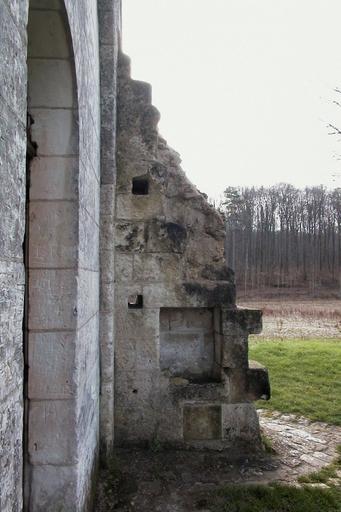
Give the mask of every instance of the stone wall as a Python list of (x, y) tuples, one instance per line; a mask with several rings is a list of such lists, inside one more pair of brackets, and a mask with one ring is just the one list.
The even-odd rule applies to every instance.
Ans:
[[(106, 155), (115, 155), (115, 55), (119, 38), (120, 0), (83, 1), (37, 0), (14, 2), (0, 0), (1, 36), (1, 112), (0, 127), (2, 141), (0, 152), (2, 183), (0, 190), (0, 278), (1, 282), (0, 373), (0, 433), (3, 450), (0, 465), (0, 510), (13, 512), (22, 509), (22, 485), (23, 457), (26, 448), (27, 460), (25, 472), (26, 506), (31, 510), (84, 510), (90, 506), (99, 446), (100, 351), (99, 342), (100, 281), (99, 276), (99, 253), (100, 225), (100, 201), (105, 212), (108, 187), (101, 195), (100, 139), (107, 128)], [(25, 281), (23, 246), (25, 228), (26, 152), (27, 43), (30, 69), (29, 86), (29, 107), (32, 117), (31, 139), (37, 144), (37, 156), (31, 161), (29, 221), (27, 227), (30, 271), (27, 275), (29, 293), (27, 321), (29, 336), (25, 350), (27, 366), (27, 424), (23, 429), (24, 363), (23, 328)], [(113, 100), (109, 116), (103, 105), (101, 122), (100, 87), (100, 63), (103, 73), (108, 72), (107, 85)], [(113, 338), (109, 328), (102, 347), (113, 346)], [(27, 28), (29, 6), (31, 34), (28, 45)], [(27, 433), (26, 445), (23, 450), (23, 432)], [(115, 187), (112, 178), (111, 193)], [(106, 60), (110, 52), (112, 61)], [(99, 19), (101, 38), (99, 42)]]
[[(103, 455), (109, 455), (113, 447), (115, 415), (117, 442), (150, 442), (154, 439), (198, 444), (222, 437), (228, 441), (257, 439), (258, 427), (251, 401), (264, 393), (264, 386), (259, 384), (263, 369), (247, 367), (247, 335), (259, 328), (259, 318), (236, 310), (233, 275), (226, 269), (224, 259), (224, 227), (221, 217), (189, 181), (180, 167), (179, 155), (157, 134), (158, 113), (151, 103), (151, 86), (130, 79), (128, 59), (120, 57), (120, 77), (117, 73), (120, 32), (120, 1), (24, 0), (17, 2), (0, 0), (1, 33), (0, 88), (1, 173), (0, 202), (0, 282), (2, 299), (0, 305), (0, 437), (2, 449), (0, 465), (0, 510), (6, 512), (23, 510), (23, 473), (26, 505), (31, 512), (64, 510), (75, 512), (89, 509), (101, 438)], [(186, 368), (172, 372), (167, 357), (160, 365), (160, 352), (167, 355), (167, 343), (176, 341), (185, 329), (187, 341), (194, 342), (198, 373), (206, 385), (193, 381), (190, 356)], [(116, 147), (116, 109), (117, 85), (119, 89), (118, 120), (118, 139)], [(26, 170), (27, 130), (30, 143), (29, 174)], [(173, 323), (173, 310), (181, 316), (180, 325)], [(171, 321), (170, 334), (162, 325)], [(160, 334), (169, 341), (160, 346)], [(30, 122), (26, 123), (27, 106)], [(26, 55), (29, 68), (28, 85)]]
[(115, 317), (116, 341), (115, 364), (115, 440), (118, 444), (163, 442), (178, 447), (246, 449), (259, 447), (259, 427), (256, 413), (251, 402), (263, 390), (261, 386), (251, 392), (251, 380), (248, 362), (248, 335), (261, 329), (261, 314), (236, 309), (233, 273), (226, 266), (224, 255), (224, 225), (222, 217), (187, 178), (180, 165), (180, 157), (157, 132), (159, 113), (151, 103), (151, 89), (148, 84), (130, 79), (130, 59), (120, 54), (118, 92), (117, 169), (115, 241)]
[[(160, 115), (151, 104), (151, 88), (148, 84), (130, 79), (130, 64), (127, 57), (120, 55), (118, 108), (116, 213), (115, 260), (116, 285), (115, 304), (116, 351), (115, 356), (115, 440), (119, 443), (150, 440), (158, 436), (161, 379), (159, 338), (160, 334), (160, 308), (193, 307), (213, 307), (224, 297), (230, 304), (234, 304), (234, 286), (231, 277), (225, 269), (223, 252), (224, 228), (222, 219), (201, 193), (189, 182), (180, 167), (180, 156), (168, 147), (156, 130)], [(217, 283), (211, 275), (218, 272), (223, 280)], [(144, 303), (138, 308), (139, 299)]]
[(25, 209), (26, 105), (26, 55), (27, 37), (26, 30), (28, 2), (14, 2), (10, 0), (0, 0), (0, 17), (1, 21), (0, 42), (1, 53), (0, 66), (0, 131), (1, 135), (0, 158), (1, 183), (0, 190), (0, 288), (1, 292), (0, 309), (0, 444), (1, 448), (0, 461), (0, 510), (4, 512), (16, 512), (22, 510), (22, 466), (23, 452), (22, 445), (23, 423), (23, 352), (22, 329), (24, 302), (24, 288), (25, 280), (22, 248), (25, 226)]
[(100, 280), (100, 313), (101, 385), (100, 427), (101, 439), (101, 450), (102, 456), (109, 455), (113, 447), (114, 433), (113, 423), (114, 411), (114, 301), (114, 225), (116, 177), (116, 125), (117, 95), (117, 61), (120, 38), (121, 14), (119, 1), (99, 0), (100, 55), (101, 115), (101, 198), (100, 221), (100, 267), (101, 271)]

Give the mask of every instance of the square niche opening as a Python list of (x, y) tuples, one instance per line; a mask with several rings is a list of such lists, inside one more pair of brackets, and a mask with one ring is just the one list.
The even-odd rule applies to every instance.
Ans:
[(170, 376), (186, 378), (193, 382), (204, 383), (213, 380), (214, 356), (214, 343), (213, 310), (208, 308), (161, 308), (160, 313), (160, 368), (169, 372)]
[(194, 441), (217, 440), (222, 439), (222, 417), (221, 406), (217, 405), (185, 405), (183, 412), (183, 433), (185, 441)]
[(149, 182), (147, 177), (134, 177), (132, 181), (132, 191), (133, 195), (148, 195), (149, 193)]
[(138, 294), (137, 295), (133, 295), (129, 296), (128, 301), (128, 309), (142, 309), (143, 307), (143, 296)]

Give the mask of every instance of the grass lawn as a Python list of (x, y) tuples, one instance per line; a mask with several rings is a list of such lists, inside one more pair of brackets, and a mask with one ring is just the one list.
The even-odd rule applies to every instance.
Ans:
[(257, 406), (289, 413), (293, 413), (304, 416), (313, 420), (318, 420), (332, 424), (341, 425), (341, 340), (287, 340), (283, 341), (262, 339), (250, 342), (249, 358), (257, 361), (267, 367), (269, 371), (272, 393), (272, 399), (268, 402), (262, 401), (257, 403)]
[(307, 487), (301, 488), (279, 485), (255, 485), (241, 486), (231, 485), (223, 489), (217, 493), (209, 504), (209, 510), (213, 512), (341, 512), (341, 490), (336, 488), (325, 490)]

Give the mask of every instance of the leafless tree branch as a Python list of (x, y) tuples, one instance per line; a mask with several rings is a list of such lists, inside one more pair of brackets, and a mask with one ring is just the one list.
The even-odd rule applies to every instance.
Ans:
[(333, 130), (333, 132), (329, 132), (329, 135), (341, 135), (341, 130), (332, 124), (328, 123), (327, 126), (329, 128)]

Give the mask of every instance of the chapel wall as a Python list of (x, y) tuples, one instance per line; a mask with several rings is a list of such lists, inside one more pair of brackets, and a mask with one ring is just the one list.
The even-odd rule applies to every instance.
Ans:
[(0, 0), (0, 17), (1, 21), (0, 42), (2, 57), (0, 61), (0, 131), (1, 135), (0, 154), (1, 183), (0, 190), (0, 285), (1, 292), (0, 311), (0, 432), (1, 447), (0, 468), (0, 509), (5, 512), (16, 512), (22, 510), (22, 479), (23, 457), (22, 439), (23, 429), (23, 345), (22, 328), (24, 305), (24, 290), (25, 278), (22, 247), (25, 227), (25, 200), (26, 190), (25, 175), (26, 143), (26, 54), (27, 38), (26, 29), (28, 10), (28, 2), (13, 2), (9, 0)]
[[(0, 338), (0, 435), (4, 450), (0, 464), (0, 509), (12, 512), (22, 510), (24, 406), (24, 380), (23, 333), (25, 278), (23, 246), (25, 229), (26, 186), (27, 28), (29, 7), (42, 17), (47, 10), (52, 17), (63, 11), (70, 27), (69, 44), (73, 70), (65, 60), (45, 62), (39, 72), (39, 55), (32, 68), (31, 84), (39, 88), (30, 92), (36, 98), (42, 93), (47, 103), (53, 96), (55, 103), (48, 113), (45, 104), (32, 102), (31, 107), (35, 109), (36, 123), (32, 125), (31, 137), (38, 139), (37, 157), (31, 161), (31, 170), (37, 186), (33, 189), (31, 211), (36, 220), (35, 238), (30, 241), (30, 252), (34, 258), (32, 273), (36, 272), (31, 323), (32, 330), (47, 331), (35, 334), (28, 357), (32, 378), (28, 384), (32, 405), (29, 421), (28, 456), (32, 467), (29, 480), (25, 471), (30, 510), (55, 510), (58, 506), (70, 510), (84, 510), (89, 506), (98, 457), (100, 430), (99, 320), (100, 302), (99, 244), (101, 226), (100, 207), (110, 193), (108, 189), (101, 191), (101, 156), (101, 136), (107, 128), (106, 155), (112, 159), (105, 164), (113, 175), (116, 107), (114, 81), (120, 21), (120, 0), (94, 2), (90, 0), (80, 2), (52, 0), (36, 0), (16, 2), (0, 0), (1, 37), (0, 88), (1, 119), (0, 126), (3, 143), (0, 147), (1, 174), (0, 201), (0, 284), (2, 292)], [(105, 98), (106, 90), (100, 90), (100, 66), (102, 60), (104, 74), (109, 52), (111, 57), (112, 74), (107, 74), (107, 89), (111, 88), (111, 117), (101, 116), (101, 93)], [(55, 23), (38, 23), (35, 29), (42, 38), (53, 34)], [(73, 73), (74, 88), (72, 95), (61, 83)], [(51, 81), (43, 84), (34, 79), (38, 73)], [(113, 341), (112, 331), (104, 341), (103, 349)], [(50, 41), (58, 53), (62, 41)], [(60, 321), (58, 325), (50, 322), (56, 313)], [(66, 148), (70, 140), (76, 149)], [(112, 194), (115, 186), (113, 179), (110, 185)]]
[[(73, 184), (73, 196), (69, 199), (73, 206), (70, 219), (59, 217), (64, 225), (64, 234), (74, 223), (73, 239), (76, 243), (74, 260), (56, 271), (56, 279), (42, 284), (42, 294), (48, 293), (50, 311), (60, 311), (61, 325), (50, 326), (59, 329), (58, 334), (49, 335), (50, 350), (38, 352), (38, 365), (46, 366), (45, 358), (50, 358), (49, 367), (54, 369), (44, 374), (47, 381), (53, 374), (56, 385), (54, 397), (46, 395), (41, 398), (41, 415), (49, 418), (48, 422), (39, 421), (39, 413), (32, 415), (35, 423), (29, 422), (29, 456), (33, 463), (30, 477), (29, 504), (31, 510), (55, 510), (58, 506), (77, 511), (90, 507), (99, 449), (99, 274), (100, 174), (100, 133), (99, 36), (97, 3), (89, 1), (81, 2), (65, 1), (65, 7), (60, 1), (54, 0), (48, 3), (34, 0), (29, 6), (41, 17), (43, 8), (48, 7), (49, 15), (54, 15), (53, 11), (65, 10), (70, 30), (69, 40), (74, 66), (74, 76), (76, 95), (70, 139), (74, 139), (76, 150), (68, 154), (74, 157), (74, 164), (68, 175)], [(65, 113), (62, 104), (60, 112), (51, 117), (52, 123), (47, 128), (47, 137), (53, 127), (53, 120)], [(38, 119), (32, 130), (32, 138), (40, 126)], [(38, 139), (37, 157), (33, 160), (32, 168), (40, 157)], [(47, 180), (46, 190), (51, 190), (52, 182)], [(67, 338), (61, 343), (56, 339), (62, 335)], [(52, 148), (53, 156), (61, 156), (56, 150)], [(33, 446), (39, 447), (33, 457)], [(47, 25), (40, 23), (36, 31)], [(68, 135), (66, 128), (62, 133), (67, 139)], [(60, 170), (56, 165), (52, 172)], [(61, 91), (64, 100), (66, 91)], [(34, 375), (38, 374), (34, 366)], [(58, 145), (58, 137), (54, 140)]]

